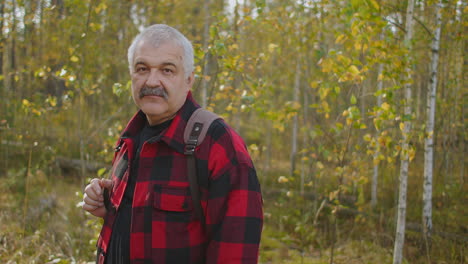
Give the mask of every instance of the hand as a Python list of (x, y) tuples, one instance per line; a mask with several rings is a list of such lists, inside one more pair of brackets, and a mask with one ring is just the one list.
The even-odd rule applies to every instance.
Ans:
[(103, 218), (106, 215), (107, 211), (104, 205), (104, 201), (103, 192), (104, 188), (111, 190), (113, 186), (113, 182), (108, 179), (100, 179), (94, 178), (85, 188), (84, 192), (82, 208), (90, 213), (95, 216)]

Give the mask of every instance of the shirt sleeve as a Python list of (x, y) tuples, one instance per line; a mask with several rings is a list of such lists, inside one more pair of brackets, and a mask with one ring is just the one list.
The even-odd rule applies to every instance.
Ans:
[(207, 203), (207, 227), (210, 240), (208, 246), (206, 254), (208, 264), (254, 264), (258, 262), (259, 246), (263, 222), (262, 199), (259, 182), (253, 164), (242, 140), (238, 135), (231, 131), (228, 141), (222, 140), (213, 145), (209, 161), (210, 170), (213, 174), (210, 178), (209, 196)]

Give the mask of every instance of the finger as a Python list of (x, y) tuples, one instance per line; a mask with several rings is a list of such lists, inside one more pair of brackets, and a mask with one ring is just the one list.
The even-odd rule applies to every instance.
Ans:
[(92, 181), (91, 186), (94, 191), (98, 196), (102, 195), (102, 189), (100, 185), (100, 180), (98, 180), (93, 182)]
[(101, 192), (101, 189), (99, 185), (99, 181), (96, 179), (95, 181), (91, 181), (91, 183), (87, 185), (84, 192), (87, 195), (92, 199), (102, 201), (103, 199)]
[(104, 203), (101, 201), (93, 199), (87, 195), (85, 194), (83, 201), (86, 204), (93, 206), (99, 207), (104, 206)]
[(101, 179), (100, 182), (100, 187), (109, 189), (110, 190), (112, 189), (113, 185), (113, 181), (109, 179)]
[(89, 212), (90, 212), (95, 210), (99, 207), (91, 205), (84, 203), (82, 206), (83, 209)]

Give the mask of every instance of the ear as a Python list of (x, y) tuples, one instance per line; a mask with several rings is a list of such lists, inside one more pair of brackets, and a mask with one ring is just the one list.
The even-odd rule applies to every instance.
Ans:
[(186, 81), (189, 88), (190, 89), (191, 89), (194, 83), (195, 78), (194, 73), (193, 71), (187, 78)]

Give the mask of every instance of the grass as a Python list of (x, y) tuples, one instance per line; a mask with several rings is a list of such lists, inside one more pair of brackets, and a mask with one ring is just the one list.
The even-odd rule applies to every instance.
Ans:
[[(83, 211), (77, 204), (81, 201), (83, 185), (79, 179), (48, 175), (37, 168), (26, 178), (26, 170), (9, 171), (7, 175), (2, 177), (0, 183), (0, 263), (94, 263), (95, 246), (101, 222)], [(315, 214), (307, 214), (298, 207), (310, 205), (301, 204), (294, 200), (288, 201), (287, 196), (265, 198), (265, 222), (261, 245), (259, 264), (329, 264), (331, 259), (330, 226), (330, 217), (321, 215), (317, 227), (312, 224)], [(381, 264), (392, 263), (393, 238), (393, 230), (391, 226), (382, 226), (377, 220), (367, 219), (352, 218), (348, 219), (339, 219), (337, 227), (337, 241), (334, 246), (333, 264)], [(431, 264), (467, 264), (466, 245), (434, 237)], [(408, 230), (405, 251), (406, 263), (417, 264), (427, 264), (419, 234)], [(453, 212), (447, 208), (446, 212)], [(458, 208), (462, 205), (457, 203)]]
[(15, 172), (10, 172), (0, 186), (0, 263), (88, 263), (94, 260), (95, 241), (99, 224), (97, 220), (86, 215), (77, 205), (81, 198), (80, 189), (80, 184), (75, 180), (48, 177), (40, 171), (36, 171), (28, 181), (28, 195), (24, 196), (25, 181), (20, 178), (25, 178), (25, 174), (22, 170)]

